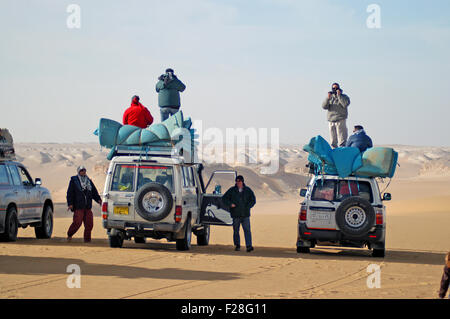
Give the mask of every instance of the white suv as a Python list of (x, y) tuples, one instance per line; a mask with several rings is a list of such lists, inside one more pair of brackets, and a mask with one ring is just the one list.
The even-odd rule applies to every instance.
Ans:
[[(152, 156), (137, 155), (117, 156), (112, 159), (108, 170), (104, 189), (102, 210), (103, 220), (103, 225), (107, 230), (111, 247), (122, 247), (124, 239), (134, 238), (136, 243), (144, 243), (146, 237), (157, 239), (165, 238), (169, 241), (176, 241), (176, 249), (181, 250), (189, 250), (191, 246), (191, 236), (193, 232), (197, 236), (197, 245), (208, 245), (210, 234), (210, 225), (232, 225), (229, 209), (221, 201), (222, 194), (207, 194), (206, 190), (209, 184), (205, 188), (202, 176), (203, 165), (198, 163), (185, 163), (182, 156)], [(226, 171), (236, 176), (236, 171)], [(215, 218), (225, 214), (226, 218)]]
[(297, 253), (307, 253), (317, 245), (332, 245), (362, 248), (366, 246), (371, 249), (373, 257), (385, 257), (386, 209), (382, 201), (391, 199), (391, 195), (386, 193), (381, 197), (376, 179), (351, 176), (343, 179), (333, 175), (317, 175), (312, 177), (306, 189), (302, 189), (300, 193), (305, 199), (299, 211), (297, 249)]

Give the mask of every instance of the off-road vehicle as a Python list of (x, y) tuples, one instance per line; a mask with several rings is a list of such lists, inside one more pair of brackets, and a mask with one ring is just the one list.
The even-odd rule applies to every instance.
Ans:
[(5, 241), (16, 241), (19, 227), (25, 228), (31, 226), (35, 228), (35, 233), (37, 238), (51, 238), (53, 227), (53, 204), (49, 190), (41, 186), (41, 179), (37, 178), (33, 181), (25, 166), (18, 162), (7, 160), (0, 160), (0, 240)]
[(385, 192), (381, 198), (376, 178), (350, 176), (343, 179), (336, 175), (314, 175), (308, 184), (307, 188), (300, 191), (300, 196), (305, 197), (299, 213), (298, 226), (297, 253), (307, 253), (317, 245), (334, 245), (348, 247), (362, 247), (366, 246), (371, 249), (373, 257), (385, 257), (386, 209), (382, 201), (391, 199), (391, 195)]
[(197, 245), (208, 245), (210, 236), (210, 225), (232, 225), (232, 220), (229, 213), (229, 208), (224, 205), (221, 200), (222, 194), (205, 193), (215, 174), (222, 173), (234, 175), (229, 179), (233, 181), (236, 175), (235, 171), (215, 171), (205, 187), (202, 176), (203, 165), (199, 163), (191, 163), (185, 162), (183, 156), (175, 156), (169, 152), (162, 151), (158, 152), (153, 150), (145, 153), (138, 151), (134, 152), (129, 150), (118, 151), (111, 161), (108, 169), (103, 196), (102, 212), (104, 229), (106, 227), (111, 247), (122, 247), (124, 239), (133, 239), (137, 243), (145, 243), (145, 238), (164, 239), (176, 242), (176, 249), (181, 250), (190, 250), (192, 233), (197, 235)]

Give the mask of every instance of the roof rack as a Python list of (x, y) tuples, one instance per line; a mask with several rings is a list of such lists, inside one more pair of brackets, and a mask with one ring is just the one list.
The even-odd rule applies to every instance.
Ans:
[(120, 156), (138, 156), (142, 158), (155, 157), (160, 157), (175, 158), (186, 163), (194, 163), (194, 156), (182, 148), (179, 148), (174, 145), (167, 143), (166, 145), (150, 146), (127, 146), (119, 145), (112, 148), (108, 158), (112, 159), (113, 157)]

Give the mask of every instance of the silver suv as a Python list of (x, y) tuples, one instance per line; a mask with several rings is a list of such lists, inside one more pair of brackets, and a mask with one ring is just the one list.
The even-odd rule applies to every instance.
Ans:
[(317, 245), (330, 245), (362, 248), (366, 246), (371, 249), (373, 257), (385, 257), (386, 209), (382, 201), (391, 199), (391, 195), (387, 192), (381, 197), (376, 179), (351, 176), (343, 179), (333, 175), (316, 175), (311, 178), (307, 188), (300, 191), (300, 196), (305, 197), (299, 213), (298, 226), (297, 253), (307, 253)]
[[(217, 192), (218, 186), (214, 193), (207, 194), (206, 190), (216, 172), (212, 174), (209, 182), (205, 187), (202, 177), (203, 164), (197, 163), (185, 163), (182, 156), (145, 156), (128, 154), (114, 157), (111, 161), (107, 174), (103, 196), (102, 212), (104, 229), (106, 227), (111, 247), (122, 247), (124, 239), (134, 238), (135, 243), (145, 243), (145, 238), (164, 239), (175, 241), (177, 250), (190, 250), (192, 233), (197, 235), (197, 245), (208, 245), (210, 236), (210, 225), (233, 225), (228, 208), (221, 202), (222, 195)], [(236, 171), (221, 171), (221, 173), (233, 174), (233, 180), (236, 175)]]
[(17, 162), (11, 161), (0, 161), (0, 240), (7, 241), (14, 241), (17, 239), (18, 227), (24, 228), (31, 226), (35, 228), (35, 233), (37, 238), (51, 238), (53, 227), (53, 204), (49, 190), (41, 186), (41, 179), (37, 178), (33, 181), (25, 166)]

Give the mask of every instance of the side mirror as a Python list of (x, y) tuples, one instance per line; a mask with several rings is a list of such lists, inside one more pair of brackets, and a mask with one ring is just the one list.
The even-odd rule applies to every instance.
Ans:
[(384, 193), (383, 196), (383, 200), (388, 201), (392, 200), (391, 199), (391, 194), (389, 193)]
[(307, 189), (301, 189), (300, 191), (300, 195), (301, 197), (305, 197), (307, 192)]
[(40, 178), (36, 178), (35, 181), (35, 185), (39, 186), (42, 185), (42, 182)]

